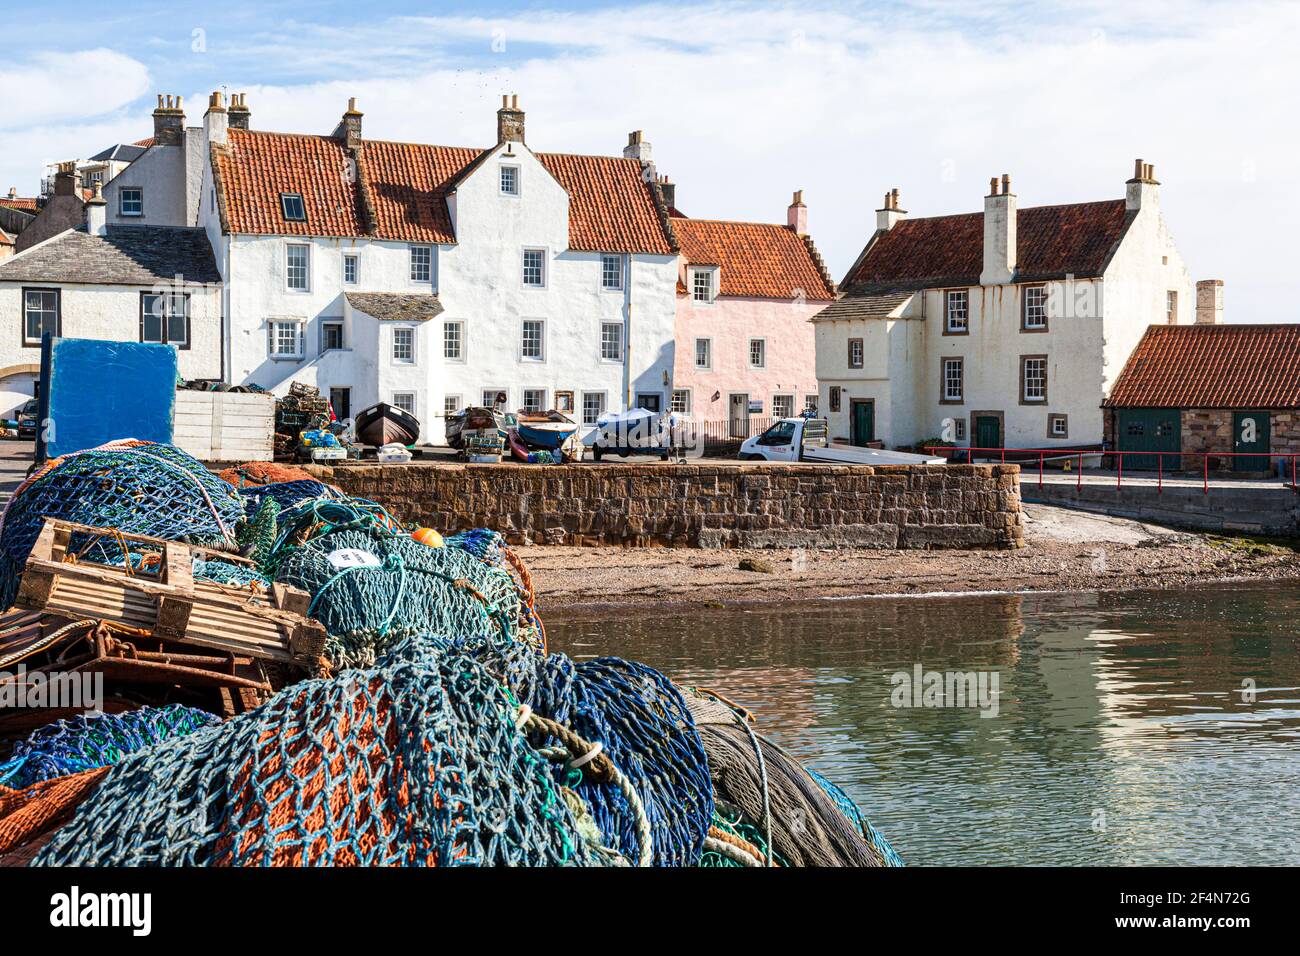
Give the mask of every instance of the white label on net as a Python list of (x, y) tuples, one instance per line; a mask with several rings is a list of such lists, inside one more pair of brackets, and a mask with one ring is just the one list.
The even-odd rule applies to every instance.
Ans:
[(328, 560), (332, 566), (338, 569), (372, 567), (380, 567), (382, 563), (379, 557), (368, 551), (351, 548), (335, 550), (328, 555)]

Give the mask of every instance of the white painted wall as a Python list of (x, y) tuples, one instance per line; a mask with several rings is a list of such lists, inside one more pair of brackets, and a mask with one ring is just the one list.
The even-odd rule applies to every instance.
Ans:
[[(155, 146), (147, 150), (106, 185), (102, 193), (107, 203), (106, 220), (109, 224), (191, 226), (187, 201), (187, 167), (185, 146)], [(121, 216), (120, 196), (122, 188), (141, 188), (143, 197), (143, 216)]]
[[(153, 291), (151, 287), (135, 286), (0, 282), (0, 319), (13, 333), (0, 342), (0, 368), (18, 364), (40, 363), (40, 346), (23, 346), (21, 332), (23, 319), (22, 292), (23, 287), (61, 288), (62, 333), (64, 337), (130, 342), (139, 342), (141, 293)], [(191, 347), (178, 350), (178, 371), (185, 378), (220, 378), (220, 292), (219, 287), (185, 283), (183, 290), (190, 295)]]

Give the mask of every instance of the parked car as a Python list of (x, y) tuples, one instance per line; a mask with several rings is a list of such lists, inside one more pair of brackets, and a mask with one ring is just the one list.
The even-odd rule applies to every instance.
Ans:
[(942, 457), (831, 443), (828, 439), (828, 428), (826, 420), (800, 417), (780, 419), (760, 435), (752, 437), (742, 444), (739, 455), (740, 460), (758, 461), (807, 462), (835, 464), (940, 464), (945, 461)]
[(17, 417), (19, 438), (26, 438), (35, 439), (37, 432), (37, 426), (38, 404), (36, 399), (30, 399), (20, 408)]

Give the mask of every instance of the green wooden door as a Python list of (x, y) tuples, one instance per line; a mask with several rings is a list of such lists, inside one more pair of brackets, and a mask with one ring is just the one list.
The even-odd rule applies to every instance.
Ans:
[[(1117, 432), (1118, 450), (1126, 452), (1179, 452), (1181, 448), (1181, 412), (1177, 409), (1144, 409), (1118, 409)], [(1165, 454), (1159, 457), (1153, 455), (1125, 455), (1122, 464), (1123, 470), (1156, 470), (1159, 466), (1166, 470), (1177, 470), (1181, 468), (1181, 458), (1176, 454)]]
[[(1001, 421), (997, 416), (976, 416), (974, 424), (974, 447), (981, 449), (997, 449), (1002, 446)], [(982, 455), (987, 456), (991, 452), (985, 451)], [(982, 453), (976, 452), (977, 457)]]
[(851, 443), (856, 446), (865, 446), (874, 439), (874, 403), (867, 401), (854, 400), (851, 407), (852, 416)]
[[(1249, 472), (1267, 472), (1269, 465), (1268, 455), (1271, 443), (1270, 414), (1267, 410), (1235, 412), (1233, 416), (1233, 452), (1247, 457), (1234, 457), (1232, 469), (1236, 471)], [(1249, 455), (1253, 452), (1260, 452), (1259, 456)]]

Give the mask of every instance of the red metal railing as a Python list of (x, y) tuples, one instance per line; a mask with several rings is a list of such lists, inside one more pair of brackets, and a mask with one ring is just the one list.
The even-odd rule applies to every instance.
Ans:
[[(1013, 457), (1011, 463), (1024, 465), (1038, 461), (1038, 486), (1042, 487), (1046, 461), (1077, 461), (1077, 487), (1082, 487), (1084, 457), (1114, 458), (1117, 463), (1115, 488), (1122, 487), (1125, 458), (1156, 459), (1157, 485), (1158, 493), (1163, 492), (1164, 459), (1201, 459), (1201, 469), (1176, 468), (1171, 471), (1185, 474), (1199, 469), (1203, 480), (1203, 492), (1208, 494), (1211, 459), (1227, 459), (1244, 458), (1261, 459), (1270, 463), (1279, 459), (1290, 463), (1283, 467), (1283, 479), (1286, 472), (1290, 472), (1290, 487), (1300, 492), (1300, 484), (1297, 480), (1300, 468), (1297, 464), (1300, 453), (1179, 452), (1055, 449), (1011, 448), (1000, 447), (928, 446), (925, 450), (932, 454), (960, 452), (972, 460), (976, 457), (994, 457), (1007, 464), (1009, 452)], [(1130, 471), (1151, 471), (1149, 468), (1133, 468), (1130, 464)]]

